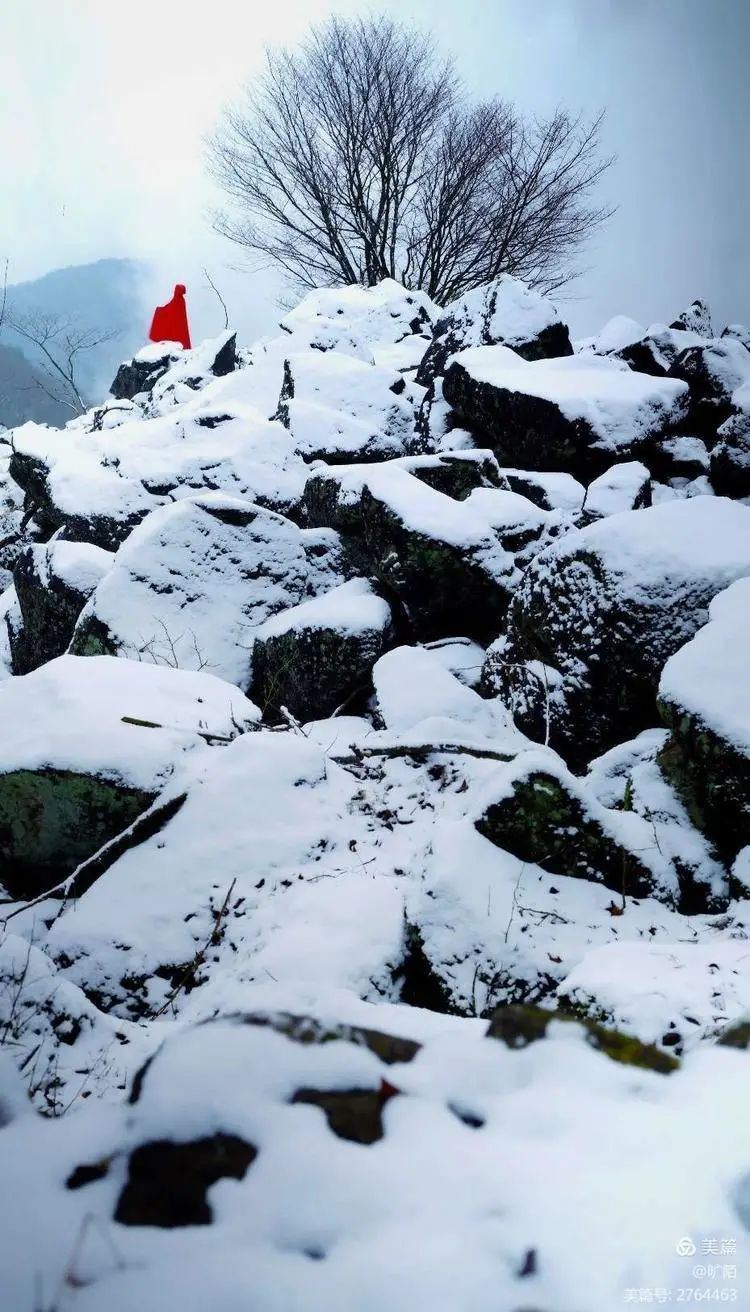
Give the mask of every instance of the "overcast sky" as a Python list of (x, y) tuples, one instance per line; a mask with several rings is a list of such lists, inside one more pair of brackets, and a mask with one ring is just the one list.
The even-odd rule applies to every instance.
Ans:
[(618, 311), (647, 322), (672, 318), (695, 295), (709, 299), (720, 328), (726, 320), (750, 322), (750, 77), (750, 0), (386, 0), (377, 6), (346, 0), (127, 0), (3, 0), (0, 10), (0, 159), (1, 163), (0, 258), (8, 256), (13, 281), (34, 277), (51, 268), (119, 254), (150, 260), (156, 272), (144, 295), (147, 302), (166, 299), (175, 280), (186, 281), (195, 337), (219, 330), (218, 307), (203, 283), (203, 264), (225, 290), (232, 315), (246, 334), (272, 329), (275, 317), (273, 278), (236, 273), (241, 254), (212, 235), (207, 216), (215, 199), (204, 174), (203, 142), (225, 103), (259, 67), (266, 42), (297, 42), (311, 22), (328, 14), (386, 10), (431, 29), (444, 50), (452, 53), (472, 93), (508, 96), (525, 112), (546, 114), (559, 105), (594, 112), (606, 106), (605, 148), (619, 157), (600, 194), (619, 211), (584, 256), (589, 270), (562, 307), (577, 334), (593, 331)]

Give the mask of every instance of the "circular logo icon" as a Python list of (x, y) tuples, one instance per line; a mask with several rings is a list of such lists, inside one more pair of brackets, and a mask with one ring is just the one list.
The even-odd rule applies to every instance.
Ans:
[(693, 1256), (696, 1252), (696, 1245), (690, 1237), (686, 1236), (679, 1239), (675, 1246), (677, 1254), (681, 1256)]

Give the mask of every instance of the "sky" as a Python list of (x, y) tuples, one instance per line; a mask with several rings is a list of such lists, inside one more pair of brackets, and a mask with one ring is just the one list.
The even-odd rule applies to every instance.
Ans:
[[(295, 44), (312, 22), (329, 15), (368, 12), (373, 5), (347, 0), (127, 0), (3, 0), (0, 10), (0, 155), (4, 196), (0, 216), (0, 260), (9, 259), (11, 282), (35, 277), (52, 268), (113, 256), (131, 256), (150, 262), (143, 304), (167, 299), (176, 280), (187, 283), (195, 338), (221, 330), (224, 316), (203, 275), (205, 267), (224, 294), (233, 320), (247, 337), (274, 330), (281, 287), (272, 274), (242, 271), (243, 253), (212, 233), (209, 215), (219, 200), (205, 172), (204, 143), (225, 106), (260, 69), (266, 44)], [(601, 200), (618, 211), (582, 256), (587, 270), (560, 305), (576, 336), (596, 331), (615, 312), (644, 322), (667, 321), (697, 295), (709, 300), (719, 327), (728, 321), (750, 322), (750, 80), (746, 71), (750, 39), (750, 0), (459, 0), (384, 0), (375, 7), (432, 31), (441, 49), (453, 56), (471, 95), (507, 97), (527, 114), (544, 116), (560, 106), (592, 114), (605, 107), (604, 150), (618, 157), (600, 189)]]

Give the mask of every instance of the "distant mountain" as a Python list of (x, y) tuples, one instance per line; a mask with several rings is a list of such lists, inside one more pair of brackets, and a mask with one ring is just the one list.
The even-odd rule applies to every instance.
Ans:
[(0, 345), (0, 433), (3, 426), (9, 428), (22, 424), (29, 419), (60, 427), (71, 418), (71, 409), (53, 398), (47, 391), (47, 380), (35, 372), (26, 356), (17, 347)]
[[(43, 314), (73, 323), (78, 328), (117, 333), (113, 338), (81, 354), (77, 368), (77, 378), (80, 389), (88, 401), (95, 402), (104, 396), (120, 362), (142, 346), (147, 335), (141, 290), (147, 267), (130, 259), (104, 259), (93, 263), (54, 270), (34, 280), (8, 286), (6, 321), (0, 332), (0, 380), (0, 424), (10, 426), (31, 418), (60, 424), (70, 417), (70, 410), (47, 398), (39, 385), (38, 375), (44, 377), (44, 385), (56, 393), (55, 382), (46, 379), (46, 362), (37, 347), (14, 331), (8, 324), (8, 318), (26, 319)], [(20, 351), (30, 366), (27, 376), (17, 358)]]

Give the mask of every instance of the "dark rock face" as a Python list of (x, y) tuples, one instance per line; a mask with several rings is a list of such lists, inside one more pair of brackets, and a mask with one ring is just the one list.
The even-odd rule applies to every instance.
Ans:
[(683, 800), (693, 823), (712, 840), (719, 855), (729, 864), (750, 840), (750, 759), (697, 716), (662, 699), (658, 705), (663, 718), (670, 730), (670, 738), (659, 756), (661, 768)]
[(457, 500), (465, 500), (473, 490), (483, 487), (501, 487), (507, 482), (494, 457), (490, 452), (473, 451), (463, 452), (459, 451), (436, 455), (431, 457), (404, 458), (400, 463), (417, 479), (434, 489)]
[(33, 897), (51, 887), (69, 874), (100, 847), (128, 826), (154, 802), (154, 795), (110, 780), (53, 768), (33, 771), (21, 769), (0, 775), (0, 878), (13, 897)]
[(555, 873), (602, 883), (623, 896), (646, 897), (653, 893), (653, 876), (634, 854), (620, 844), (602, 822), (589, 812), (580, 798), (564, 784), (560, 777), (540, 769), (515, 781), (510, 794), (489, 805), (476, 823), (477, 830), (491, 842), (530, 864), (536, 864)]
[(529, 391), (517, 390), (474, 377), (459, 357), (449, 365), (443, 381), (443, 395), (463, 424), (471, 431), (479, 434), (496, 456), (500, 465), (510, 465), (533, 471), (565, 471), (586, 482), (604, 472), (616, 460), (644, 459), (646, 463), (654, 440), (664, 434), (670, 415), (654, 412), (649, 424), (633, 424), (630, 439), (619, 439), (616, 447), (607, 442), (584, 417), (571, 418), (553, 401)]
[(486, 1037), (501, 1041), (510, 1048), (522, 1048), (545, 1037), (550, 1023), (577, 1023), (583, 1025), (589, 1044), (614, 1061), (668, 1075), (680, 1065), (674, 1057), (619, 1031), (606, 1027), (589, 1018), (574, 1016), (529, 1005), (510, 1004), (493, 1011)]
[(339, 628), (299, 624), (280, 634), (256, 639), (253, 650), (251, 695), (268, 719), (277, 719), (283, 706), (296, 717), (307, 720), (327, 717), (359, 691), (363, 693), (370, 687), (370, 673), (375, 662), (391, 646), (393, 636), (391, 626), (354, 631)]
[(689, 431), (712, 440), (718, 428), (732, 413), (732, 393), (750, 378), (750, 354), (740, 342), (728, 338), (710, 341), (698, 346), (692, 346), (681, 352), (669, 369), (668, 376), (687, 382), (690, 389), (689, 411), (685, 422)]
[(137, 395), (151, 391), (158, 380), (164, 376), (179, 357), (175, 353), (165, 352), (164, 356), (157, 360), (141, 361), (134, 359), (128, 362), (121, 364), (109, 389), (112, 396), (119, 400), (131, 400)]
[(385, 1104), (397, 1091), (382, 1081), (381, 1088), (376, 1090), (366, 1089), (336, 1090), (330, 1091), (305, 1088), (298, 1090), (292, 1098), (292, 1103), (314, 1105), (322, 1110), (330, 1128), (337, 1137), (361, 1144), (372, 1144), (383, 1138), (382, 1109)]
[(219, 1180), (228, 1178), (242, 1180), (257, 1154), (255, 1147), (234, 1135), (217, 1132), (212, 1136), (183, 1143), (160, 1140), (143, 1144), (131, 1153), (128, 1164), (128, 1178), (117, 1203), (114, 1219), (123, 1225), (168, 1228), (210, 1224), (213, 1218), (206, 1196), (209, 1188)]
[(721, 427), (718, 434), (718, 441), (711, 452), (710, 469), (711, 483), (717, 493), (734, 498), (742, 498), (750, 496), (750, 407), (733, 415)]
[(14, 674), (24, 674), (61, 655), (67, 650), (78, 618), (95, 585), (95, 579), (91, 579), (90, 586), (72, 582), (54, 569), (55, 554), (45, 547), (29, 547), (20, 555), (14, 570), (14, 584), (23, 621), (23, 627), (16, 632), (11, 628), (9, 632)]

